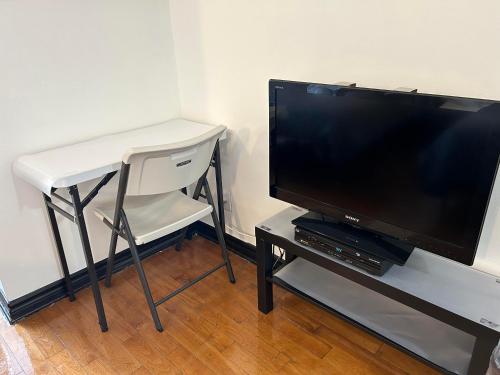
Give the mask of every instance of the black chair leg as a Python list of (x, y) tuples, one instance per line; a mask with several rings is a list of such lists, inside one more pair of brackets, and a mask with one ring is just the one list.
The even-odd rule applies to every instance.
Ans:
[[(188, 227), (182, 229), (177, 242), (176, 241), (175, 249), (176, 251), (180, 251), (182, 248), (182, 244), (184, 239), (185, 239), (188, 229)], [(185, 187), (181, 189), (181, 190), (183, 194), (187, 195), (187, 188)]]
[(187, 234), (188, 228), (190, 227), (185, 227), (187, 228), (183, 228), (180, 233), (179, 238), (175, 245), (175, 249), (176, 251), (180, 251), (182, 249), (182, 245), (185, 238)]
[(121, 213), (121, 218), (127, 238), (132, 255), (134, 263), (140, 279), (144, 292), (155, 326), (158, 331), (162, 333), (163, 328), (159, 318), (155, 303), (153, 299), (149, 285), (147, 281), (143, 267), (140, 258), (138, 254), (136, 245), (127, 219), (124, 211), (122, 208)]
[[(193, 199), (198, 200), (200, 195), (203, 184), (204, 179), (205, 180), (208, 170), (207, 168), (207, 172), (205, 172), (203, 176), (198, 180), (197, 184), (193, 193)], [(180, 251), (182, 248), (182, 244), (185, 238), (189, 228), (189, 226), (187, 227), (182, 229), (180, 234), (179, 239), (176, 243), (175, 247), (176, 251)], [(187, 195), (187, 189), (183, 187), (182, 192)]]
[(129, 171), (130, 165), (122, 163), (120, 174), (117, 196), (115, 206), (115, 210), (113, 222), (113, 227), (110, 244), (106, 271), (105, 284), (106, 287), (110, 287), (114, 261), (118, 236), (118, 232), (120, 229), (120, 221), (121, 211), (123, 207), (124, 201), (128, 180)]
[(113, 267), (116, 248), (117, 244), (117, 240), (118, 234), (113, 229), (112, 231), (110, 245), (109, 249), (108, 258), (106, 266), (106, 272), (105, 281), (104, 283), (106, 287), (110, 287), (111, 285), (111, 280)]
[(236, 282), (231, 263), (229, 258), (227, 249), (225, 241), (221, 227), (219, 222), (214, 204), (209, 185), (206, 179), (205, 179), (203, 184), (205, 192), (206, 197), (208, 202), (213, 208), (211, 214), (214, 225), (219, 243), (221, 247), (222, 253), (223, 258), (226, 265), (226, 269), (228, 274), (229, 281), (232, 283)]

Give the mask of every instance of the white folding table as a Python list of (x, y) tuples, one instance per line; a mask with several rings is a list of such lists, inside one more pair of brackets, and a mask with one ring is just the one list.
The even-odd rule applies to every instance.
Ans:
[[(108, 328), (100, 292), (83, 211), (88, 204), (98, 193), (101, 188), (108, 183), (121, 167), (122, 157), (128, 149), (134, 147), (158, 145), (181, 142), (202, 135), (214, 126), (182, 119), (174, 119), (162, 123), (124, 132), (102, 136), (94, 139), (33, 154), (21, 156), (14, 162), (14, 174), (31, 184), (42, 192), (64, 275), (67, 294), (72, 302), (75, 298), (73, 288), (55, 215), (56, 211), (75, 223), (78, 227), (93, 293), (100, 325), (103, 332)], [(217, 143), (211, 165), (215, 168), (219, 218), (223, 232), (225, 227), (219, 142)], [(77, 184), (103, 177), (85, 197), (81, 200)], [(52, 202), (53, 197), (74, 208), (73, 215)], [(57, 189), (68, 189), (71, 201), (57, 193)], [(181, 242), (185, 234), (185, 231), (178, 236)]]

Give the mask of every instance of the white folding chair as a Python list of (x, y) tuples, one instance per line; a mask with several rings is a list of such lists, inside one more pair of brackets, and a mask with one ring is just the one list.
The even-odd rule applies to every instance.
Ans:
[[(130, 149), (123, 157), (116, 200), (104, 202), (95, 208), (95, 213), (112, 231), (105, 283), (108, 288), (111, 284), (111, 278), (117, 239), (119, 235), (127, 240), (156, 328), (160, 333), (163, 329), (157, 313), (157, 306), (171, 298), (217, 270), (225, 266), (231, 283), (235, 280), (224, 239), (206, 176), (216, 144), (226, 127), (219, 126), (203, 135), (188, 141), (173, 144)], [(180, 230), (180, 236), (184, 236), (186, 227), (211, 213), (219, 242), (222, 249), (223, 263), (206, 272), (159, 300), (154, 302), (136, 247)], [(192, 198), (180, 191), (198, 180), (198, 182)], [(203, 186), (208, 204), (197, 201)]]

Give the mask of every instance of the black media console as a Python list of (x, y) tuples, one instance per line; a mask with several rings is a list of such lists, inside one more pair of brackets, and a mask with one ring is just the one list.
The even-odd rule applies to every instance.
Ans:
[[(258, 307), (261, 312), (268, 313), (273, 309), (273, 283), (324, 308), (360, 328), (444, 373), (478, 375), (486, 372), (491, 354), (500, 339), (500, 279), (461, 264), (418, 249), (414, 249), (405, 266), (394, 265), (382, 276), (376, 276), (373, 269), (364, 270), (347, 263), (335, 254), (331, 255), (317, 244), (312, 243), (308, 246), (301, 242), (310, 240), (307, 233), (301, 233), (300, 228), (296, 239), (295, 226), (292, 221), (302, 216), (306, 211), (295, 207), (290, 207), (256, 226), (258, 294)], [(336, 299), (336, 294), (332, 294), (333, 304), (319, 295), (316, 289), (333, 286), (329, 275), (337, 278), (338, 283), (345, 283), (350, 288), (371, 293), (373, 297), (396, 304), (428, 319), (430, 325), (437, 325), (457, 332), (458, 337), (464, 337), (468, 340), (466, 362), (457, 368), (444, 367), (416, 353), (396, 341), (397, 329), (392, 329), (391, 316), (387, 318), (388, 326), (382, 332), (357, 319), (358, 315), (348, 313), (349, 299)], [(272, 270), (275, 263), (274, 245), (286, 252), (286, 261), (276, 270)], [(302, 283), (299, 270), (308, 268), (313, 271), (303, 276), (308, 280)], [(434, 352), (445, 352), (449, 347), (434, 347)], [(327, 248), (336, 247), (332, 242)], [(439, 338), (430, 337), (431, 342)]]

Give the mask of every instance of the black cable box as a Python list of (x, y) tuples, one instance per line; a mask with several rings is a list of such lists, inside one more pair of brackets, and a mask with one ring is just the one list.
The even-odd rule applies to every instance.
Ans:
[(404, 265), (413, 250), (413, 246), (403, 242), (345, 224), (315, 213), (310, 212), (292, 221), (296, 225), (295, 232), (295, 240), (300, 243), (339, 259), (362, 269), (372, 274), (381, 276), (395, 264)]
[(392, 263), (377, 257), (368, 255), (360, 250), (355, 249), (342, 243), (317, 234), (298, 227), (295, 228), (295, 240), (305, 245), (325, 253), (331, 256), (334, 256), (347, 263), (352, 264), (357, 267), (361, 268), (373, 274), (381, 276), (392, 266)]

